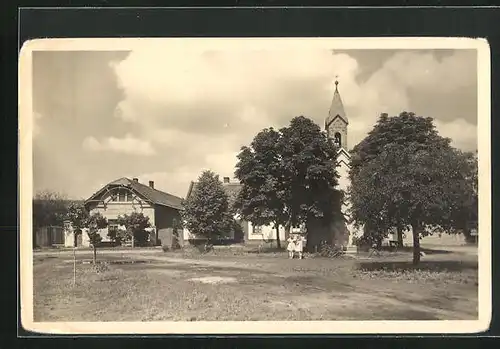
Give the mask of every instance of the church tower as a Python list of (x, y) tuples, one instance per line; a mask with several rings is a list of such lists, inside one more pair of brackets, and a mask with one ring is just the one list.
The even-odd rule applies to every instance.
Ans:
[(325, 129), (329, 138), (333, 140), (335, 144), (346, 151), (348, 150), (347, 145), (347, 137), (348, 121), (341, 98), (338, 89), (338, 85), (339, 83), (336, 79), (335, 84), (335, 90), (329, 112), (329, 114), (325, 121)]

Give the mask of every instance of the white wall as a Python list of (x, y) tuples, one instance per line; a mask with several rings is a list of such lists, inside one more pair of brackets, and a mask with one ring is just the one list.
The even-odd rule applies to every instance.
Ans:
[[(256, 233), (253, 225), (251, 222), (247, 222), (248, 226), (248, 240), (275, 240), (276, 238), (276, 230), (272, 224), (268, 225), (262, 226), (261, 233)], [(283, 226), (279, 226), (279, 237), (281, 241), (285, 241), (285, 229)]]
[(338, 188), (342, 190), (347, 190), (350, 184), (348, 175), (349, 173), (349, 168), (346, 163), (350, 163), (350, 159), (342, 152), (341, 152), (337, 160), (341, 164), (336, 168), (340, 177), (339, 176), (338, 183)]
[[(340, 163), (337, 169), (339, 175), (338, 184), (338, 189), (342, 190), (347, 191), (350, 185), (349, 174), (349, 166), (346, 164), (350, 163), (350, 159), (345, 153), (341, 152), (339, 155), (338, 160)], [(359, 236), (363, 235), (363, 229), (358, 229), (360, 230), (355, 229), (353, 224), (347, 224), (347, 228), (349, 232), (349, 237), (348, 246), (352, 246), (352, 241), (354, 236)], [(346, 202), (342, 207), (342, 212), (346, 215), (349, 208), (349, 202)]]
[[(64, 231), (64, 236), (65, 240), (64, 245), (66, 247), (74, 247), (74, 232), (72, 227), (66, 227)], [(88, 247), (90, 246), (90, 242), (88, 234), (88, 229), (83, 229), (82, 234), (82, 247)]]
[[(144, 203), (142, 208), (138, 203), (124, 202), (110, 202), (105, 205), (100, 205), (90, 210), (91, 214), (98, 212), (102, 214), (107, 220), (113, 220), (118, 218), (118, 216), (135, 212), (143, 213), (144, 216), (148, 217), (151, 224), (153, 227), (155, 224), (155, 212), (154, 208)], [(103, 242), (107, 242), (110, 241), (108, 235), (108, 228), (98, 230)]]

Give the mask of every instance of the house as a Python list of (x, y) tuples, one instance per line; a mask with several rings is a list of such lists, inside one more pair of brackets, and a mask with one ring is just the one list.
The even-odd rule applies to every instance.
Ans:
[[(229, 236), (224, 238), (229, 241), (251, 243), (253, 242), (258, 243), (276, 240), (276, 231), (272, 225), (260, 226), (254, 226), (251, 222), (240, 219), (239, 215), (235, 214), (234, 218), (239, 224), (241, 231), (239, 236), (234, 236), (234, 232), (231, 232)], [(229, 200), (229, 206), (232, 207), (242, 186), (239, 182), (231, 181), (230, 177), (224, 177), (222, 184)], [(201, 239), (186, 229), (183, 229), (183, 235), (184, 241), (191, 241)], [(191, 181), (186, 198), (189, 198), (196, 186), (197, 182)], [(280, 240), (285, 241), (285, 231), (283, 227), (280, 227)]]
[[(83, 203), (90, 214), (97, 212), (101, 213), (108, 221), (108, 227), (99, 231), (103, 242), (109, 242), (108, 233), (110, 229), (124, 229), (117, 224), (117, 217), (134, 212), (141, 212), (148, 218), (151, 225), (150, 232), (149, 241), (151, 245), (161, 245), (159, 244), (171, 245), (174, 231), (174, 225), (176, 221), (180, 222), (180, 212), (182, 209), (182, 199), (171, 194), (155, 189), (153, 181), (149, 181), (149, 185), (141, 184), (137, 178), (121, 178), (109, 183), (93, 194)], [(66, 222), (65, 231), (65, 246), (75, 246), (74, 236), (71, 226)], [(77, 236), (76, 245), (89, 246), (88, 235), (84, 232)]]

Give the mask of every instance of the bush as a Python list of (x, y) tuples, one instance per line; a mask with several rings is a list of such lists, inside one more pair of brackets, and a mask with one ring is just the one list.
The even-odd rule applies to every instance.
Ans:
[(163, 252), (168, 252), (169, 251), (169, 247), (166, 245), (162, 245), (162, 248)]
[(320, 256), (330, 258), (337, 257), (342, 255), (345, 254), (344, 248), (341, 246), (331, 245), (323, 241), (320, 245), (319, 251), (318, 251)]

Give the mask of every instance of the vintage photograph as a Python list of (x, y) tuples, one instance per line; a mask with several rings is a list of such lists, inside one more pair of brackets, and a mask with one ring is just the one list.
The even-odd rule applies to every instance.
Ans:
[[(20, 54), (21, 294), (24, 328), (53, 333), (129, 332), (182, 333), (322, 332), (327, 333), (468, 332), (486, 329), (491, 315), (490, 222), (490, 92), (489, 49), (486, 41), (475, 39), (405, 39), (51, 39), (28, 42)], [(168, 329), (162, 322), (176, 322), (180, 326)]]

